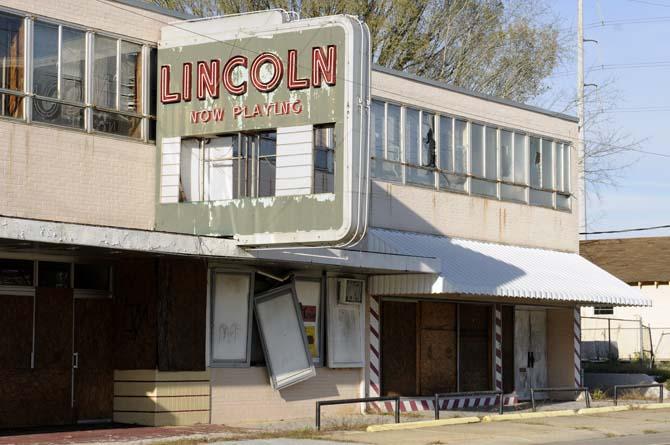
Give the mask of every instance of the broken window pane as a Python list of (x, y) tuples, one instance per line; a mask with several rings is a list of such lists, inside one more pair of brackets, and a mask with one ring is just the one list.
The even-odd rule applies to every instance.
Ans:
[(541, 175), (542, 161), (542, 153), (541, 148), (540, 139), (535, 137), (530, 137), (530, 157), (529, 161), (530, 173), (530, 186), (538, 189), (542, 187)]
[(523, 185), (527, 183), (527, 179), (526, 170), (527, 166), (526, 155), (526, 142), (527, 138), (525, 134), (514, 133), (514, 182)]

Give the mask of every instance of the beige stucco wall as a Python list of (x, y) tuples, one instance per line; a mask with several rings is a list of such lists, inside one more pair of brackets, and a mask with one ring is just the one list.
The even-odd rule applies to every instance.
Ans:
[[(651, 336), (656, 360), (670, 361), (670, 285), (667, 281), (656, 284), (652, 283), (641, 285), (640, 290), (645, 297), (651, 299), (653, 305), (649, 307), (615, 307), (613, 315), (601, 315), (595, 316), (593, 307), (582, 307), (582, 317), (595, 317), (602, 320), (596, 320), (584, 318), (582, 323), (583, 329), (583, 341), (598, 341), (601, 348), (601, 352), (605, 352), (606, 340), (610, 337), (616, 346), (620, 358), (635, 358), (640, 352), (640, 334), (639, 321), (641, 318), (643, 325), (651, 327)], [(607, 332), (608, 326), (606, 318), (619, 319), (610, 321), (611, 334)], [(645, 337), (644, 349), (648, 349), (648, 343)], [(648, 335), (646, 329), (643, 334)]]
[(25, 12), (82, 26), (95, 30), (101, 30), (156, 43), (159, 39), (160, 28), (167, 23), (178, 21), (178, 19), (171, 16), (162, 15), (144, 9), (136, 8), (117, 2), (105, 0), (100, 1), (96, 0), (1, 0), (0, 6), (14, 9)]
[[(273, 390), (270, 385), (266, 369), (262, 367), (251, 367), (249, 368), (211, 368), (211, 405), (212, 423), (217, 424), (223, 423), (228, 424), (249, 421), (271, 421), (300, 418), (314, 418), (315, 401), (323, 399), (363, 397), (360, 392), (363, 369), (339, 369), (317, 368), (317, 376), (279, 391)], [(323, 408), (322, 414), (324, 418), (330, 415), (360, 412), (360, 407), (353, 405), (340, 405)]]
[(370, 208), (370, 225), (376, 227), (452, 236), (461, 238), (482, 240), (501, 243), (577, 252), (578, 248), (577, 223), (576, 214), (539, 207), (435, 190), (419, 187), (406, 186), (379, 181), (373, 181)]
[(99, 135), (93, 135), (51, 127), (0, 121), (0, 215), (89, 224), (144, 229), (152, 229), (154, 219), (155, 145)]
[[(578, 251), (578, 223), (576, 198), (572, 199), (572, 212), (568, 212), (474, 196), (438, 191), (428, 188), (401, 185), (375, 180), (372, 185), (370, 225), (378, 227), (429, 233), (574, 252)], [(573, 142), (577, 136), (577, 126), (574, 122), (460, 93), (373, 71), (372, 80), (372, 95), (376, 97), (443, 113)], [(572, 190), (576, 191), (577, 177), (577, 157), (572, 155)]]

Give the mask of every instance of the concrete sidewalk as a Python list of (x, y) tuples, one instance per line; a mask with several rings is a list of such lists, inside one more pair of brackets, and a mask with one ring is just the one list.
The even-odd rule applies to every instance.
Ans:
[[(600, 439), (612, 439), (624, 437), (670, 436), (670, 408), (661, 410), (637, 410), (591, 415), (534, 419), (433, 427), (409, 430), (387, 431), (370, 433), (364, 432), (343, 432), (325, 435), (328, 439), (359, 443), (392, 445), (397, 444), (443, 444), (466, 443), (470, 445), (499, 444), (503, 445), (564, 443), (584, 443)], [(639, 443), (647, 443), (641, 439)]]

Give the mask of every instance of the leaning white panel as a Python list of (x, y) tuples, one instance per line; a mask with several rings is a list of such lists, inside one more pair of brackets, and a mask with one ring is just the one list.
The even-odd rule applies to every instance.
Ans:
[(254, 299), (255, 312), (271, 382), (274, 389), (281, 389), (295, 384), (317, 375), (308, 348), (294, 284), (288, 284), (257, 295)]

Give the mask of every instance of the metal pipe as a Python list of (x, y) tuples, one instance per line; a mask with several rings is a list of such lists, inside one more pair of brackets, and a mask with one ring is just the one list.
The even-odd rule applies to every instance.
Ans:
[(664, 388), (664, 384), (660, 383), (655, 383), (653, 384), (637, 384), (615, 385), (614, 388), (614, 405), (617, 406), (618, 404), (618, 395), (619, 389), (629, 389), (646, 388), (650, 388), (659, 387), (659, 402), (663, 404), (664, 392), (663, 394)]
[[(536, 411), (535, 392), (585, 392), (585, 404), (588, 409), (590, 406), (590, 400), (589, 387), (558, 387), (536, 388), (530, 388), (531, 399), (532, 409), (534, 413)], [(616, 392), (616, 386), (615, 388), (615, 394)]]
[(316, 410), (315, 421), (317, 430), (320, 430), (321, 426), (321, 418), (320, 411), (322, 406), (332, 405), (359, 403), (391, 401), (395, 402), (395, 424), (400, 422), (400, 396), (384, 396), (382, 397), (369, 397), (349, 399), (327, 400), (316, 402)]

